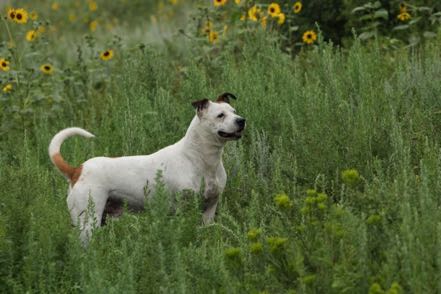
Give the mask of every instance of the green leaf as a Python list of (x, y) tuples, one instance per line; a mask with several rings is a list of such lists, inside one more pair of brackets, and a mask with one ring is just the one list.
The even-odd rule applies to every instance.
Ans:
[(300, 26), (291, 26), (290, 28), (289, 26), (289, 31), (292, 31), (290, 32), (294, 31), (298, 31), (299, 27)]
[(425, 31), (423, 34), (424, 37), (427, 38), (435, 38), (437, 36), (436, 33), (428, 31)]
[(409, 25), (405, 24), (406, 25), (401, 25), (395, 26), (392, 30), (394, 31), (405, 30), (409, 28)]
[(351, 13), (353, 14), (359, 12), (360, 11), (364, 11), (365, 9), (365, 7), (357, 7), (353, 9)]
[(412, 18), (409, 22), (409, 25), (412, 25), (418, 23), (421, 19), (421, 17), (417, 17), (413, 19)]
[(428, 12), (430, 13), (433, 9), (430, 7), (420, 6), (422, 7), (419, 7), (418, 6), (417, 11), (424, 12)]
[(375, 36), (375, 32), (374, 31), (370, 31), (368, 32), (364, 32), (357, 37), (362, 40), (366, 40)]
[(377, 10), (374, 14), (374, 18), (382, 18), (386, 20), (388, 19), (388, 11), (382, 8), (383, 9)]

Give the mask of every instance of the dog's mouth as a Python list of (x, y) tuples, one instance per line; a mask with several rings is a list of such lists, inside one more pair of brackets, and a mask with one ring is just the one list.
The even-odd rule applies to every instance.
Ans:
[(242, 133), (243, 129), (240, 130), (232, 133), (222, 132), (224, 131), (218, 131), (218, 135), (223, 138), (228, 139), (232, 139), (232, 140), (236, 139), (236, 140), (241, 138), (242, 137)]

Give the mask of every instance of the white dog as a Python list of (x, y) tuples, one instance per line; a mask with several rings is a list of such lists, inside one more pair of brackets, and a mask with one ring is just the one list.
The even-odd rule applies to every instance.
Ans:
[[(79, 135), (90, 138), (95, 136), (80, 128), (66, 128), (54, 136), (49, 146), (49, 156), (56, 167), (62, 172), (69, 182), (69, 190), (67, 202), (73, 225), (79, 225), (81, 233), (80, 237), (84, 244), (88, 243), (93, 228), (99, 226), (104, 222), (106, 215), (118, 216), (122, 213), (123, 201), (127, 202), (129, 207), (136, 209), (143, 209), (146, 189), (148, 196), (154, 194), (158, 170), (162, 173), (162, 181), (169, 192), (176, 192), (188, 189), (197, 192), (204, 190), (204, 202), (203, 223), (212, 223), (215, 213), (219, 196), (223, 192), (226, 182), (226, 174), (222, 161), (222, 155), (224, 146), (227, 141), (241, 138), (242, 133), (245, 127), (245, 119), (236, 114), (234, 109), (229, 103), (229, 98), (236, 98), (231, 93), (224, 93), (214, 102), (207, 99), (196, 101), (192, 103), (197, 113), (193, 119), (185, 135), (181, 140), (150, 155), (113, 158), (105, 157), (96, 157), (88, 160), (78, 167), (73, 167), (64, 161), (60, 153), (60, 149), (64, 140), (73, 135)], [(88, 211), (88, 207), (94, 208), (92, 212)], [(200, 187), (203, 182), (205, 187)], [(90, 199), (93, 203), (90, 207)]]

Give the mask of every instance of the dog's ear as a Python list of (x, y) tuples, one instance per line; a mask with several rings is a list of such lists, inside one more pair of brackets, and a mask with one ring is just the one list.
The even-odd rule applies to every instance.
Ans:
[(224, 102), (230, 104), (230, 98), (237, 100), (235, 99), (237, 99), (235, 95), (227, 92), (226, 92), (222, 94), (216, 99), (216, 102)]
[(207, 108), (208, 108), (209, 104), (209, 99), (205, 98), (206, 99), (199, 100), (192, 102), (192, 105), (197, 111), (199, 117), (201, 112), (202, 111)]

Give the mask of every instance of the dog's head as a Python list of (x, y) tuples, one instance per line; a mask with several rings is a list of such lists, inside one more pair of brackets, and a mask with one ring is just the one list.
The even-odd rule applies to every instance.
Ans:
[(222, 140), (235, 140), (240, 139), (245, 127), (245, 119), (237, 114), (234, 108), (230, 104), (230, 98), (237, 99), (232, 93), (222, 93), (215, 101), (211, 101), (208, 99), (202, 99), (191, 103), (196, 110), (200, 121), (200, 125), (206, 130), (215, 135)]

